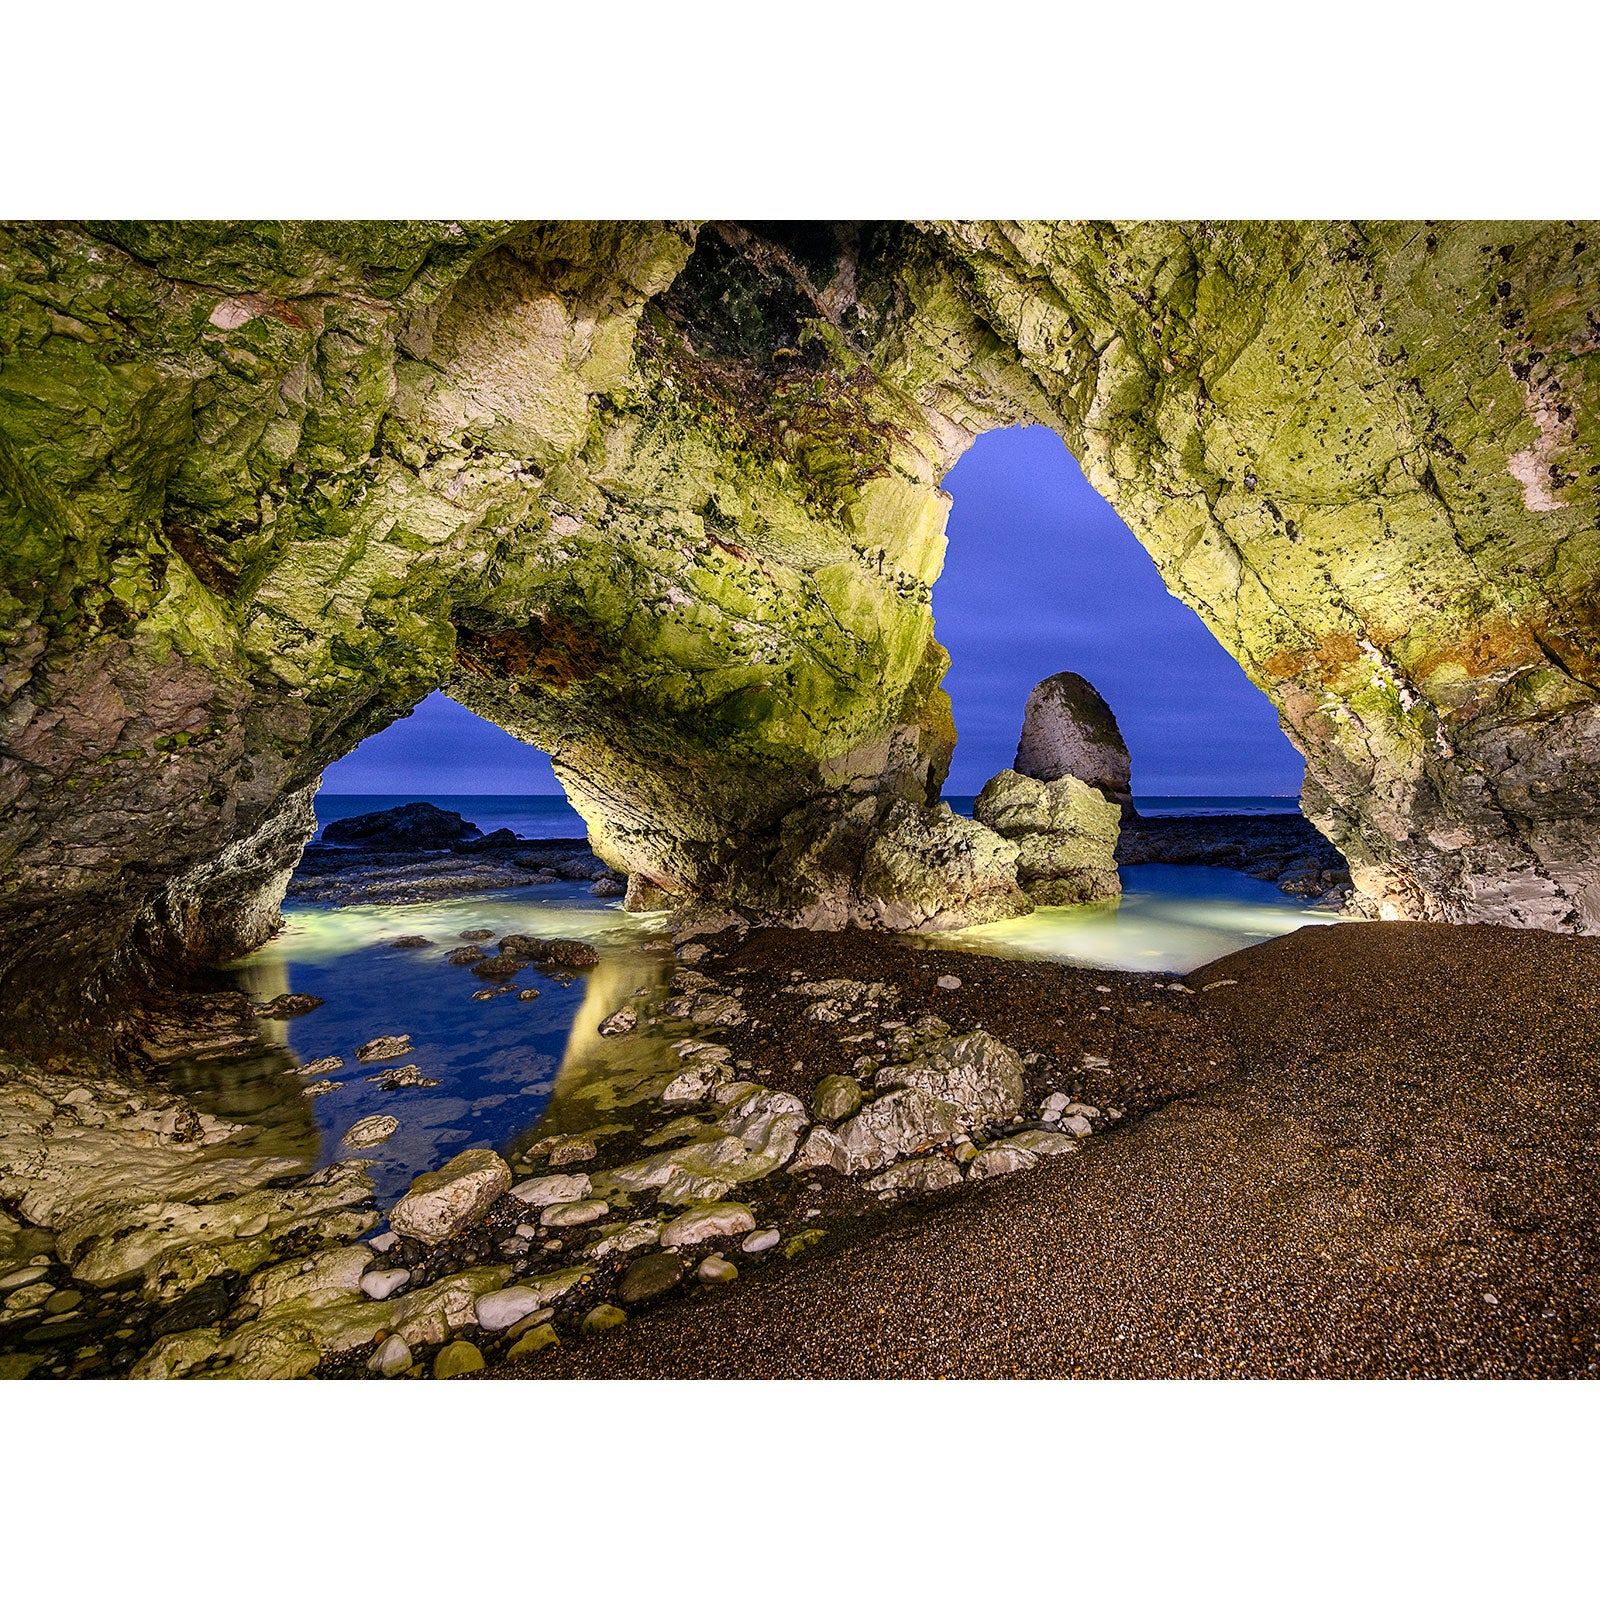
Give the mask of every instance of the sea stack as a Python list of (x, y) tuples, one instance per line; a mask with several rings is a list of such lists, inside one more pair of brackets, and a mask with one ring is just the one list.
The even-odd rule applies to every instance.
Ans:
[(1033, 689), (1026, 704), (1023, 728), (1014, 764), (1014, 771), (1049, 784), (1068, 775), (1090, 785), (1119, 807), (1125, 822), (1137, 818), (1131, 795), (1130, 757), (1114, 716), (1106, 701), (1084, 677), (1066, 670), (1043, 680)]

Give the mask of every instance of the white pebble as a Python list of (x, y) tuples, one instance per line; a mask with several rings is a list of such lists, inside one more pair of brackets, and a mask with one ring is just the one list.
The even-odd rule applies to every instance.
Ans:
[(781, 1235), (778, 1229), (767, 1228), (754, 1231), (745, 1238), (741, 1246), (742, 1252), (750, 1254), (761, 1253), (775, 1246), (780, 1242)]
[(410, 1281), (410, 1273), (403, 1269), (367, 1271), (359, 1280), (360, 1288), (372, 1300), (384, 1300)]
[(951, 974), (946, 974), (937, 978), (936, 983), (937, 987), (947, 990), (954, 990), (961, 987), (962, 981), (959, 977)]

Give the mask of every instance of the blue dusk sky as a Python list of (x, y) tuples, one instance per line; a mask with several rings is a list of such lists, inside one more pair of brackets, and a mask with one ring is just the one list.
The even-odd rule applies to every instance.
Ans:
[[(1086, 479), (1065, 446), (1045, 427), (996, 431), (979, 439), (944, 480), (953, 498), (946, 565), (933, 594), (937, 633), (953, 659), (945, 684), (952, 697), (959, 739), (946, 794), (972, 794), (1014, 758), (1026, 697), (1035, 683), (1059, 670), (1074, 670), (1089, 679), (1110, 703), (1131, 751), (1135, 794), (1297, 794), (1303, 764), (1280, 730), (1275, 711), (1190, 610), (1167, 592), (1148, 554)], [(549, 759), (435, 692), (404, 718), (328, 769), (323, 789), (330, 794), (559, 794)]]

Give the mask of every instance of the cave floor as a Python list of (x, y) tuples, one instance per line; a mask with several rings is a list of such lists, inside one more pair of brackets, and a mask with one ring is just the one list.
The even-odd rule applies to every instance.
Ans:
[[(667, 1303), (604, 1338), (580, 1340), (485, 1375), (535, 1377), (1590, 1377), (1600, 1370), (1600, 1145), (1600, 941), (1530, 932), (1398, 923), (1340, 923), (1240, 951), (1188, 977), (1199, 995), (1119, 1005), (1105, 1020), (1111, 1063), (1140, 1057), (1140, 1096), (1131, 1080), (1108, 1089), (1134, 1113), (1073, 1158), (897, 1207), (892, 1218), (729, 1286)], [(1083, 1012), (1095, 974), (956, 954), (938, 963), (964, 983), (936, 1000), (953, 1025), (989, 1027), (1020, 1049), (1057, 1028), (1056, 1010)], [(735, 946), (747, 982), (764, 967), (906, 975), (917, 956), (893, 939), (763, 932)]]

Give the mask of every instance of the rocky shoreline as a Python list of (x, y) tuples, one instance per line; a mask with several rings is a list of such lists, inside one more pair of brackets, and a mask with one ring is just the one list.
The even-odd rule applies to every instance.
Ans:
[(1257, 879), (1274, 881), (1284, 894), (1310, 900), (1317, 909), (1358, 912), (1347, 864), (1337, 848), (1301, 815), (1237, 816), (1179, 816), (1125, 815), (1116, 852), (1118, 867), (1154, 864), (1219, 867), (1239, 871)]
[[(466, 1150), (380, 1215), (353, 1128), (349, 1157), (317, 1172), (259, 1149), (249, 1132), (153, 1086), (0, 1063), (0, 1375), (396, 1377), (739, 1374), (1592, 1371), (1597, 1329), (1569, 1275), (1600, 1263), (1592, 1203), (1599, 1187), (1569, 1129), (1595, 1113), (1595, 1086), (1578, 1062), (1600, 1039), (1591, 942), (1485, 930), (1344, 924), (1273, 941), (1190, 976), (1120, 974), (924, 947), (880, 932), (810, 933), (725, 922), (654, 940), (658, 977), (594, 995), (582, 1022), (597, 1064), (570, 1076), (538, 1126), (511, 1148)], [(1482, 1322), (1424, 1350), (1411, 1327), (1388, 1365), (1371, 1340), (1339, 1356), (1316, 1343), (1344, 1312), (1352, 1273), (1371, 1290), (1415, 1283), (1425, 1325), (1452, 1283), (1477, 1307), (1543, 1294), (1534, 1323)], [(583, 949), (509, 938), (473, 952), (483, 964), (571, 973)], [(1192, 1356), (1154, 1332), (1211, 1304), (1230, 1282), (1256, 1319), (1222, 1316)], [(211, 996), (187, 1042), (225, 1054), (247, 1048), (238, 1011)], [(1343, 1300), (1310, 1318), (1257, 1302), (1287, 1271), (1306, 1306), (1337, 1280)], [(959, 1349), (924, 1325), (928, 1307), (992, 1284), (981, 1300), (939, 1313), (967, 1330)], [(403, 1067), (411, 1040), (395, 1036), (355, 1051), (370, 1066)], [(1128, 1299), (1148, 1260), (1187, 1287)], [(1068, 1239), (1099, 1256), (1064, 1279), (1048, 1266)], [(1089, 1344), (1057, 1332), (1063, 1293), (1080, 1307)], [(1126, 1353), (1102, 1333), (1110, 1317), (1142, 1331)], [(151, 1061), (185, 1042), (174, 1012)], [(785, 1355), (779, 1329), (804, 1325), (808, 1336)], [(1232, 1162), (1226, 1203), (1206, 1194)], [(1297, 1196), (1275, 1236), (1283, 1184)], [(1241, 1256), (1230, 1219), (1256, 1240)]]

